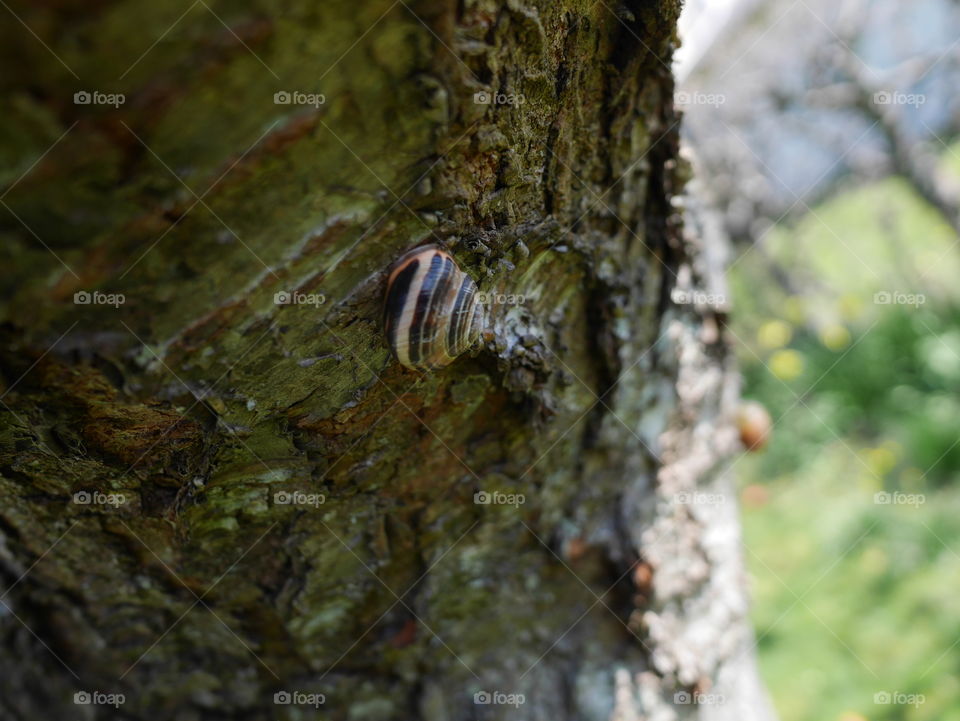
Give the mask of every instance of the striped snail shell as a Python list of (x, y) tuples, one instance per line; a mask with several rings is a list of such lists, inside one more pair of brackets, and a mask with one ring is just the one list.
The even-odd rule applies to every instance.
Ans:
[(472, 278), (461, 270), (449, 254), (435, 245), (427, 245), (410, 250), (395, 262), (388, 273), (384, 312), (384, 327), (388, 344), (400, 363), (411, 369), (425, 371), (444, 367), (475, 344), (480, 338), (483, 319), (482, 305), (477, 296), (477, 287)]

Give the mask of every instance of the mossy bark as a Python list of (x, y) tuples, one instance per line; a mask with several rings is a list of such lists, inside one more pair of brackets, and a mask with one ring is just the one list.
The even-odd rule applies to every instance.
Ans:
[[(670, 302), (673, 288), (694, 288), (717, 269), (683, 233), (674, 201), (683, 186), (670, 66), (679, 2), (388, 2), (107, 2), (10, 3), (2, 33), (5, 96), (1, 224), (4, 265), (0, 427), (0, 569), (4, 583), (0, 707), (5, 718), (258, 719), (496, 719), (767, 718), (751, 662), (733, 504), (725, 471), (737, 447), (728, 417), (734, 392), (720, 320), (710, 310)], [(444, 243), (484, 290), (524, 298), (491, 306), (492, 342), (443, 370), (423, 377), (394, 363), (379, 328), (385, 268), (404, 250), (427, 240)], [(675, 704), (675, 692), (705, 691), (728, 675), (724, 704)], [(120, 708), (73, 703), (77, 691), (124, 695)], [(120, 107), (73, 102), (82, 91), (126, 96)], [(319, 710), (306, 703), (274, 704), (274, 693), (324, 694)], [(523, 705), (475, 704), (480, 692), (524, 695)], [(277, 104), (277, 92), (323, 94), (323, 104)], [(703, 506), (681, 497), (706, 488), (726, 501)], [(513, 504), (475, 503), (480, 492), (512, 495)], [(277, 304), (279, 292), (298, 292), (316, 304)]]

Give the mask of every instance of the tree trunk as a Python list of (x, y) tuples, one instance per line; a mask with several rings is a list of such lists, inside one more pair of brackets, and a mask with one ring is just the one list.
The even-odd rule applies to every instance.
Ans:
[[(601, 2), (228, 2), (11, 2), (2, 34), (5, 90), (2, 252), (10, 272), (4, 284), (0, 462), (3, 599), (0, 709), (4, 718), (251, 719), (770, 719), (754, 665), (729, 467), (739, 450), (729, 414), (737, 394), (719, 314), (699, 304), (674, 304), (677, 289), (716, 288), (720, 258), (683, 234), (675, 201), (684, 183), (670, 64), (680, 0)], [(392, 358), (380, 327), (386, 268), (405, 250), (426, 242), (442, 243), (485, 292), (495, 294), (486, 342), (445, 369), (421, 375)], [(275, 303), (281, 292), (298, 294), (296, 303)]]

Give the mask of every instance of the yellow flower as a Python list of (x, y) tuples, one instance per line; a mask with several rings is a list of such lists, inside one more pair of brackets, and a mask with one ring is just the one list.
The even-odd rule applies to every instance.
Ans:
[(832, 351), (839, 351), (845, 348), (849, 345), (851, 338), (850, 334), (846, 327), (838, 324), (833, 324), (823, 327), (819, 332), (820, 342), (828, 349)]
[(867, 463), (873, 473), (880, 477), (886, 475), (890, 470), (896, 466), (897, 460), (896, 454), (889, 447), (878, 447), (866, 451)]
[(771, 356), (769, 366), (772, 373), (778, 378), (785, 381), (793, 380), (801, 375), (804, 370), (804, 358), (798, 351), (788, 349), (778, 351)]
[(784, 347), (789, 343), (792, 337), (792, 327), (786, 322), (779, 320), (771, 320), (766, 322), (758, 329), (757, 336), (758, 342), (762, 348), (769, 349), (775, 349)]

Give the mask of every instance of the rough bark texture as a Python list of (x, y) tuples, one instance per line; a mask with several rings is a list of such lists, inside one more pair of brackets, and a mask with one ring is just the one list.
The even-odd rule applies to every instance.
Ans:
[[(2, 33), (5, 94), (2, 247), (5, 264), (0, 445), (0, 567), (4, 581), (0, 704), (3, 718), (260, 719), (768, 719), (753, 665), (733, 499), (724, 469), (738, 449), (728, 416), (735, 393), (719, 317), (707, 310), (670, 302), (674, 287), (701, 288), (718, 264), (682, 234), (674, 199), (684, 184), (670, 68), (679, 1), (559, 2), (184, 2), (11, 3)], [(423, 377), (394, 363), (379, 329), (384, 270), (403, 250), (430, 239), (445, 243), (485, 291), (524, 295), (523, 304), (492, 306), (494, 341), (442, 371)], [(126, 93), (118, 109), (72, 103), (77, 90)], [(73, 704), (75, 691), (125, 694), (121, 708)], [(278, 90), (325, 94), (320, 107), (274, 104)], [(323, 706), (273, 704), (281, 691), (324, 694)], [(120, 306), (73, 303), (74, 293), (93, 290), (126, 298)], [(324, 295), (323, 305), (277, 305), (281, 290)], [(475, 692), (525, 695), (523, 705), (475, 704)], [(675, 693), (712, 690), (723, 703), (675, 704)], [(522, 505), (477, 504), (474, 493), (523, 494)], [(480, 91), (523, 96), (522, 104), (476, 103)], [(77, 503), (82, 493), (123, 494), (121, 504)], [(281, 502), (296, 492), (314, 495), (315, 505)], [(711, 503), (686, 502), (697, 491), (720, 494)]]

